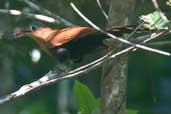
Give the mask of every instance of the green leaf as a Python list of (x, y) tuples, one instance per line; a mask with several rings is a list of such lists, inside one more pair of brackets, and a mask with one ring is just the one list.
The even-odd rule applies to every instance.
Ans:
[(99, 105), (99, 101), (97, 100), (96, 99), (91, 92), (89, 88), (85, 85), (76, 80), (74, 84), (73, 91), (74, 91), (74, 95), (76, 99), (76, 101), (79, 107), (79, 111), (78, 114), (91, 114), (95, 112), (97, 109), (98, 111)]
[(160, 29), (158, 30), (163, 29), (168, 29), (168, 22), (167, 22), (164, 20), (163, 19), (160, 15), (161, 14), (157, 11), (154, 12), (146, 15), (142, 15), (140, 18), (143, 22), (144, 20), (145, 25), (144, 23), (144, 27), (149, 28), (151, 30), (156, 29)]

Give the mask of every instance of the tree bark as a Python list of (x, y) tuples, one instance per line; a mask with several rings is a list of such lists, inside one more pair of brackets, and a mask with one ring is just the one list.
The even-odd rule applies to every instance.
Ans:
[[(111, 61), (106, 62), (104, 66), (103, 67), (103, 75), (101, 79), (101, 114), (125, 114), (126, 104), (126, 97), (127, 77), (127, 72), (128, 56), (129, 55), (125, 54), (121, 56), (120, 56), (115, 59)], [(124, 25), (129, 24), (131, 23), (131, 19), (133, 12), (135, 4), (135, 0), (111, 0), (111, 2), (109, 10), (109, 19), (107, 24), (107, 28), (108, 27), (119, 25)], [(117, 42), (117, 43), (114, 44), (116, 45), (115, 52), (117, 52), (122, 49), (122, 44)]]

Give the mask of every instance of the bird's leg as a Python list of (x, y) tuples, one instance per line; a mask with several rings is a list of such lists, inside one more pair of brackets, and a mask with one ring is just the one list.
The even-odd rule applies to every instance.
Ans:
[(71, 69), (72, 71), (73, 66), (72, 68), (73, 64), (72, 60), (69, 60), (68, 58), (68, 60), (64, 62), (60, 62), (56, 65), (55, 65), (54, 69), (55, 73), (58, 73), (56, 74), (60, 75), (64, 74), (70, 71)]

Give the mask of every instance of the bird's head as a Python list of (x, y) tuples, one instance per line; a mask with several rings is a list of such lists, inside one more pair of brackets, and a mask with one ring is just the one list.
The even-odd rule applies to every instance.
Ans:
[(49, 53), (48, 51), (48, 47), (51, 47), (51, 45), (54, 46), (46, 41), (50, 40), (48, 39), (51, 34), (53, 33), (53, 29), (50, 28), (44, 25), (40, 24), (31, 24), (27, 26), (22, 28), (16, 28), (16, 31), (15, 29), (14, 34), (15, 38), (20, 38), (24, 36), (28, 36), (34, 40), (35, 40), (42, 50), (48, 53)]
[(14, 36), (17, 38), (19, 38), (23, 36), (28, 36), (35, 32), (37, 29), (38, 31), (39, 26), (31, 24), (32, 25), (25, 26), (27, 27), (20, 28), (16, 28), (14, 32)]

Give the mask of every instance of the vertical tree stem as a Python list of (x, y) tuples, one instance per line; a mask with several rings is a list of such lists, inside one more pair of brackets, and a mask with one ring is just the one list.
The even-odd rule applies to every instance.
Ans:
[[(103, 67), (103, 75), (101, 79), (101, 114), (125, 114), (126, 104), (126, 97), (127, 77), (127, 73), (128, 55), (126, 54), (119, 57), (114, 60), (106, 62), (106, 63)], [(135, 0), (111, 0), (111, 2), (109, 10), (109, 18), (107, 26), (109, 27), (113, 26), (120, 25), (130, 24), (133, 11), (135, 4)], [(122, 46), (121, 44), (117, 42), (117, 43), (114, 44), (116, 48), (115, 47), (115, 52), (121, 50)]]

